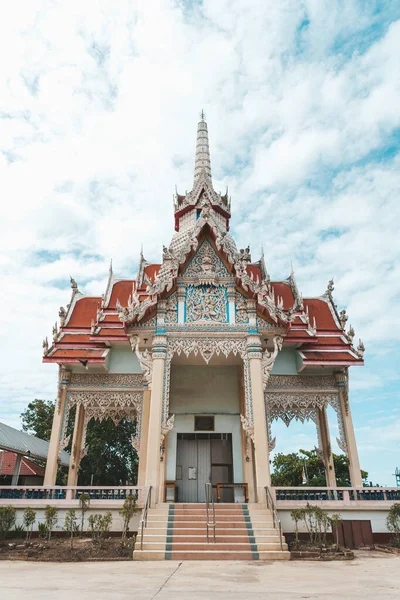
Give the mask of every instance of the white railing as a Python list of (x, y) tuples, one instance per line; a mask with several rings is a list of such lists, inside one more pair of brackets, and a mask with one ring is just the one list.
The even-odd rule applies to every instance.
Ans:
[(298, 487), (275, 487), (271, 488), (271, 492), (275, 498), (275, 503), (279, 502), (281, 506), (286, 502), (311, 502), (315, 501), (328, 502), (337, 502), (345, 504), (349, 504), (363, 502), (374, 502), (378, 501), (389, 502), (400, 502), (400, 487), (389, 488), (379, 487), (366, 487), (362, 488), (346, 487), (334, 487), (336, 488), (300, 486)]
[(0, 501), (9, 501), (12, 503), (20, 501), (33, 500), (48, 500), (66, 501), (79, 500), (80, 494), (88, 494), (91, 500), (108, 501), (112, 501), (116, 500), (123, 501), (130, 496), (134, 496), (139, 504), (143, 504), (144, 494), (147, 488), (138, 486), (0, 486)]

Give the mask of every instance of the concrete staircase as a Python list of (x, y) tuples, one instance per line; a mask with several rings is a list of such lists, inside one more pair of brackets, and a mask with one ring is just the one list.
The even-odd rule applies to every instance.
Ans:
[(147, 526), (144, 530), (142, 545), (141, 534), (139, 530), (133, 555), (133, 560), (274, 560), (278, 559), (289, 560), (291, 556), (283, 537), (281, 550), (279, 532), (274, 527), (271, 513), (265, 505), (255, 504), (215, 504), (216, 520), (216, 542), (213, 541), (213, 529), (209, 527), (209, 543), (207, 543), (206, 528), (206, 504), (174, 504), (161, 504), (149, 510)]

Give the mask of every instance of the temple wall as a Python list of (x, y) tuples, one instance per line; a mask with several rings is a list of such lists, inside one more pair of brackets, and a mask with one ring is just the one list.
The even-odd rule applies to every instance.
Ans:
[[(372, 533), (387, 533), (388, 531), (386, 521), (390, 507), (376, 508), (374, 511), (372, 505), (370, 510), (364, 509), (342, 508), (341, 510), (335, 509), (330, 510), (325, 508), (326, 512), (330, 517), (334, 514), (339, 514), (343, 520), (371, 520)], [(285, 510), (278, 507), (278, 516), (281, 522), (283, 531), (285, 533), (293, 533), (295, 530), (295, 525), (290, 515), (292, 508)], [(298, 527), (300, 533), (306, 533), (307, 530), (302, 522), (299, 522)], [(372, 504), (374, 503), (368, 500), (368, 504)]]
[(141, 373), (142, 371), (140, 365), (136, 356), (132, 351), (130, 347), (123, 347), (119, 348), (112, 348), (110, 355), (111, 355), (108, 363), (109, 373), (121, 373), (128, 374)]
[(295, 375), (298, 373), (297, 358), (297, 354), (295, 350), (283, 348), (276, 357), (274, 365), (272, 370), (272, 374), (277, 375)]
[(240, 414), (238, 376), (238, 368), (234, 366), (206, 366), (181, 365), (172, 367), (171, 374), (170, 401), (170, 413), (176, 414), (213, 414), (217, 413)]

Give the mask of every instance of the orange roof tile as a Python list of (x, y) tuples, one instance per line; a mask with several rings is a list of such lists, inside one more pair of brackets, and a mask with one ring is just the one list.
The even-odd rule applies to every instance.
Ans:
[(146, 266), (144, 270), (145, 274), (153, 281), (155, 280), (155, 278), (159, 271), (161, 267), (161, 265), (159, 264), (152, 264), (147, 266)]
[(131, 295), (133, 286), (135, 280), (125, 280), (114, 283), (109, 303), (107, 308), (114, 308), (118, 299), (122, 306), (127, 306), (129, 296)]
[(327, 303), (323, 300), (317, 298), (315, 299), (304, 299), (304, 308), (308, 307), (310, 319), (310, 322), (313, 323), (313, 318), (315, 317), (318, 331), (323, 330), (331, 330), (338, 331), (338, 328), (335, 322), (329, 307)]
[(96, 319), (97, 309), (101, 303), (101, 298), (95, 297), (89, 298), (82, 298), (77, 301), (75, 305), (71, 316), (66, 326), (67, 328), (90, 327), (92, 319)]
[(283, 298), (283, 306), (284, 310), (288, 310), (293, 307), (294, 303), (294, 297), (290, 285), (284, 282), (270, 282), (273, 288), (275, 293), (275, 300), (279, 296)]

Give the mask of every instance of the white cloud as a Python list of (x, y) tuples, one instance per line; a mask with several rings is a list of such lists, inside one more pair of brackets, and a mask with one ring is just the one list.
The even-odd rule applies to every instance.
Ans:
[(48, 334), (60, 306), (68, 301), (69, 292), (58, 287), (72, 274), (90, 294), (102, 294), (111, 257), (118, 275), (133, 277), (142, 241), (147, 258), (156, 262), (173, 232), (172, 199), (175, 183), (182, 192), (192, 186), (196, 117), (202, 107), (208, 116), (215, 187), (223, 190), (229, 183), (233, 209), (232, 229), (241, 247), (251, 242), (254, 259), (263, 243), (268, 267), (274, 279), (287, 277), (292, 259), (304, 295), (320, 295), (334, 274), (338, 305), (347, 307), (353, 325), (366, 342), (368, 367), (354, 378), (358, 388), (386, 386), (380, 371), (397, 349), (400, 330), (397, 305), (399, 294), (399, 159), (392, 150), (400, 126), (399, 93), (400, 15), (388, 8), (379, 14), (356, 0), (345, 2), (249, 0), (205, 0), (201, 3), (166, 0), (73, 2), (23, 1), (10, 5), (0, 24), (0, 50), (4, 59), (0, 65), (0, 176), (2, 195), (0, 250), (3, 367), (1, 417), (6, 418), (12, 402), (13, 422), (30, 397), (54, 395), (54, 372), (41, 364), (41, 339)]

